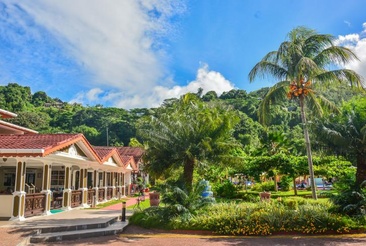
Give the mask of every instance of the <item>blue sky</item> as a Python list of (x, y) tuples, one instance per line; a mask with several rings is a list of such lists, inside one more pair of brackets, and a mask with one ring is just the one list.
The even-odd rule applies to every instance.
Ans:
[(267, 52), (277, 49), (280, 43), (284, 41), (288, 32), (295, 27), (302, 25), (316, 30), (320, 33), (333, 34), (337, 39), (337, 44), (346, 46), (354, 50), (361, 61), (350, 63), (348, 67), (357, 71), (366, 78), (366, 0), (275, 0), (125, 0), (121, 1), (105, 0), (68, 0), (56, 1), (38, 0), (28, 1), (2, 0), (0, 4), (0, 86), (15, 82), (23, 86), (30, 86), (33, 92), (44, 91), (51, 97), (57, 97), (64, 101), (94, 105), (99, 104), (124, 108), (149, 107), (156, 107), (166, 98), (177, 97), (188, 92), (195, 92), (201, 87), (206, 92), (214, 89), (218, 94), (234, 88), (249, 91), (272, 85), (274, 81), (266, 80), (258, 80), (252, 83), (248, 83), (248, 72)]

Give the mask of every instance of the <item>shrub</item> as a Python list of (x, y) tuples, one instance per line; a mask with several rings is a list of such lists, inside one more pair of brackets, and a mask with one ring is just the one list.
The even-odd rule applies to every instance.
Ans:
[[(310, 204), (299, 205), (297, 210), (290, 209), (281, 203), (269, 202), (271, 203), (260, 203), (254, 204), (248, 203), (234, 204), (236, 203), (219, 204), (209, 207), (197, 214), (190, 223), (190, 228), (210, 230), (220, 234), (243, 235), (269, 235), (275, 232), (281, 232), (318, 233), (322, 233), (328, 230), (333, 230), (340, 233), (347, 232), (349, 228), (346, 221), (340, 216), (335, 215), (328, 212), (327, 207), (320, 204)], [(292, 200), (295, 203), (299, 203)]]
[(209, 197), (202, 197), (202, 192), (204, 191), (205, 187), (203, 183), (197, 183), (193, 188), (191, 192), (189, 193), (176, 186), (171, 186), (167, 184), (163, 185), (164, 184), (159, 185), (162, 196), (161, 202), (166, 205), (163, 207), (151, 207), (135, 214), (130, 218), (131, 223), (145, 227), (152, 228), (150, 227), (161, 228), (174, 228), (174, 222), (176, 219), (181, 222), (190, 220), (195, 213), (201, 208), (215, 202), (215, 200)]
[(242, 199), (242, 201), (247, 202), (259, 202), (260, 200), (259, 194), (255, 193), (243, 192), (238, 192), (237, 197), (238, 198)]
[(265, 181), (267, 182), (257, 183), (256, 184), (252, 186), (252, 190), (260, 192), (267, 191), (273, 191), (275, 190), (274, 183), (273, 181)]
[(331, 194), (330, 197), (331, 201), (333, 202), (335, 206), (333, 210), (340, 213), (345, 214), (352, 216), (359, 217), (366, 217), (366, 180), (359, 186), (357, 186), (354, 180), (344, 181), (342, 181), (345, 183), (340, 183), (335, 186), (337, 191), (340, 193), (336, 194)]
[(217, 196), (227, 198), (234, 198), (236, 194), (236, 188), (234, 184), (228, 180), (226, 180), (222, 183), (218, 184), (214, 187), (214, 191)]
[(290, 189), (290, 185), (292, 181), (291, 177), (286, 176), (282, 176), (279, 185), (282, 191), (289, 191)]
[(214, 232), (218, 234), (235, 235), (269, 235), (278, 232), (293, 232), (313, 234), (329, 231), (333, 231), (339, 233), (349, 232), (350, 229), (364, 228), (364, 221), (356, 220), (351, 217), (331, 213), (329, 209), (331, 205), (328, 201), (312, 200), (295, 197), (293, 198), (288, 198), (278, 201), (251, 203), (245, 202), (239, 203), (233, 202), (212, 204), (212, 206), (206, 206), (199, 209), (187, 219), (183, 214), (174, 215), (167, 210), (160, 208), (150, 208), (136, 213), (131, 217), (130, 222), (146, 227), (153, 227), (167, 229), (187, 229), (206, 230)]

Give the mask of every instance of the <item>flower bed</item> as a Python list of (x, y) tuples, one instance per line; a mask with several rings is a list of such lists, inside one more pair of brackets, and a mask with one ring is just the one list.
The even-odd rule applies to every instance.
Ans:
[[(164, 229), (190, 230), (205, 231), (223, 235), (253, 235), (292, 234), (309, 234), (348, 233), (354, 230), (363, 230), (366, 228), (361, 224), (347, 216), (343, 216), (329, 212), (330, 204), (322, 202), (310, 201), (306, 199), (299, 201), (288, 201), (284, 200), (280, 202), (276, 201), (253, 203), (218, 203), (199, 210), (189, 219), (177, 216), (164, 223)], [(162, 225), (153, 221), (163, 221), (156, 217), (152, 218), (142, 212), (137, 216), (131, 222), (141, 226), (147, 226), (143, 223), (148, 221), (148, 227), (158, 228)]]

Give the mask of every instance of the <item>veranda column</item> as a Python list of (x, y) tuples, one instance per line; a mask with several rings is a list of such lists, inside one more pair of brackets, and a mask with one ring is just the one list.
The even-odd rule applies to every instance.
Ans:
[(105, 190), (104, 194), (104, 198), (103, 201), (107, 201), (107, 175), (106, 171), (103, 171), (103, 187), (101, 187)]
[(128, 173), (125, 173), (125, 178), (126, 192), (126, 196), (130, 195), (131, 193), (131, 181), (130, 172), (126, 172)]
[(112, 198), (116, 197), (116, 185), (115, 172), (111, 172), (111, 182), (112, 194)]
[(43, 168), (43, 172), (42, 189), (41, 193), (45, 194), (46, 199), (45, 204), (45, 208), (44, 215), (50, 215), (51, 213), (50, 211), (51, 209), (52, 193), (50, 189), (51, 185), (51, 176), (52, 166), (49, 164), (44, 164)]
[(122, 182), (121, 180), (122, 184), (122, 196), (125, 197), (126, 195), (126, 190), (125, 179), (125, 175), (126, 174), (122, 173)]
[(71, 208), (71, 191), (72, 193), (71, 186), (71, 181), (72, 171), (70, 166), (65, 166), (65, 176), (64, 181), (63, 198), (62, 209), (66, 210), (70, 210)]
[(99, 202), (98, 186), (99, 176), (99, 172), (96, 170), (94, 170), (93, 173), (93, 187), (94, 185), (93, 189), (95, 190), (95, 198), (93, 198), (93, 201), (95, 201), (95, 205), (97, 205)]
[(122, 191), (121, 180), (121, 174), (119, 171), (117, 174), (117, 182), (118, 192), (117, 196), (119, 200), (120, 199), (122, 195)]
[(22, 221), (25, 220), (24, 214), (25, 212), (25, 198), (26, 196), (25, 187), (26, 165), (24, 161), (19, 161), (17, 160), (16, 168), (15, 187), (13, 194), (13, 206), (12, 216), (9, 220), (18, 220)]
[(82, 193), (82, 200), (81, 202), (83, 207), (89, 207), (89, 205), (87, 203), (87, 197), (88, 193), (87, 184), (87, 169), (80, 169), (79, 182), (79, 189)]

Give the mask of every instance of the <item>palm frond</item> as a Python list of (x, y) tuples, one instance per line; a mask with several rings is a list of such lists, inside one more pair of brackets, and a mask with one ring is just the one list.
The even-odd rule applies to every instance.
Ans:
[(256, 77), (260, 77), (264, 78), (266, 76), (273, 77), (279, 79), (283, 79), (287, 77), (287, 70), (279, 65), (275, 63), (268, 61), (262, 60), (253, 67), (249, 74), (249, 79), (252, 83)]
[(357, 56), (349, 49), (345, 47), (339, 46), (331, 46), (324, 49), (312, 59), (320, 66), (323, 67), (326, 65), (331, 64), (335, 64), (342, 65), (354, 60), (359, 60)]
[(338, 143), (337, 145), (342, 142), (345, 142), (346, 140), (346, 138), (338, 131), (334, 129), (328, 128), (324, 126), (323, 125), (322, 132), (325, 133), (321, 136), (332, 141)]
[(262, 100), (259, 105), (258, 113), (258, 117), (260, 122), (265, 125), (269, 123), (270, 117), (270, 108), (271, 104), (273, 104), (279, 101), (283, 101), (286, 97), (288, 89), (289, 81), (281, 81), (273, 86), (267, 93)]
[(361, 131), (360, 131), (363, 137), (362, 136), (362, 141), (365, 142), (366, 142), (366, 123), (361, 129)]
[(327, 109), (329, 112), (336, 113), (340, 113), (340, 111), (338, 107), (331, 101), (327, 99), (327, 98), (320, 94), (318, 94), (317, 97), (317, 99), (323, 109)]
[(299, 75), (305, 76), (308, 78), (306, 79), (311, 79), (315, 73), (316, 74), (320, 72), (318, 65), (310, 58), (306, 57), (302, 57), (296, 65), (295, 70), (294, 72)]
[(307, 96), (306, 97), (306, 106), (311, 112), (313, 114), (318, 117), (322, 117), (324, 112), (320, 102), (319, 101), (316, 96), (314, 92), (309, 92)]
[(321, 82), (332, 83), (336, 82), (341, 83), (345, 82), (352, 86), (353, 86), (360, 89), (365, 90), (365, 84), (363, 78), (358, 74), (352, 70), (346, 69), (340, 69), (338, 70), (326, 71), (315, 76), (314, 79), (315, 82)]
[(308, 36), (304, 43), (304, 54), (305, 54), (310, 57), (314, 57), (314, 55), (321, 53), (321, 51), (328, 47), (333, 45), (332, 40), (333, 42), (334, 38), (332, 35), (324, 34), (314, 34), (309, 36)]
[(277, 56), (278, 52), (276, 51), (272, 51), (268, 53), (262, 58), (262, 62), (263, 61), (275, 62), (276, 64)]

